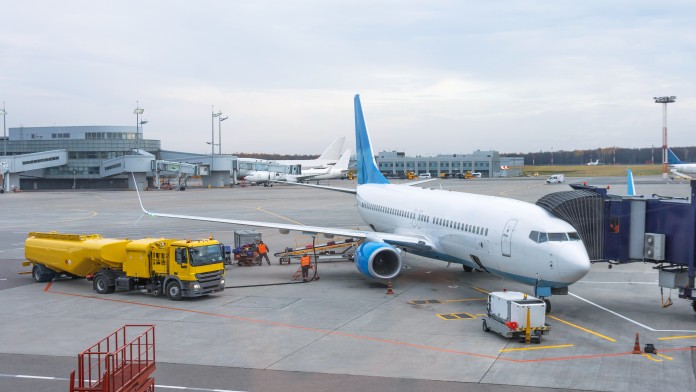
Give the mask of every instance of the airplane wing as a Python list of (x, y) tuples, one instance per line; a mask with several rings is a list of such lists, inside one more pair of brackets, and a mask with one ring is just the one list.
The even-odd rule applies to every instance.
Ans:
[(694, 179), (692, 177), (686, 174), (680, 172), (676, 170), (672, 169), (671, 172), (672, 173), (676, 176), (682, 177), (686, 179), (690, 180)]
[(149, 216), (202, 221), (236, 225), (278, 229), (282, 233), (286, 234), (290, 231), (296, 231), (301, 232), (306, 235), (316, 235), (321, 234), (328, 238), (335, 236), (353, 237), (375, 242), (384, 242), (401, 246), (407, 248), (430, 249), (433, 245), (432, 241), (425, 237), (419, 236), (403, 235), (370, 231), (314, 226), (309, 226), (294, 224), (288, 224), (271, 222), (253, 221), (184, 215), (152, 212), (145, 209), (138, 190), (137, 192), (140, 204), (143, 213)]
[(407, 186), (412, 186), (421, 184), (432, 181), (436, 180), (438, 178), (432, 178), (428, 179), (422, 180), (410, 182), (402, 184), (402, 185)]

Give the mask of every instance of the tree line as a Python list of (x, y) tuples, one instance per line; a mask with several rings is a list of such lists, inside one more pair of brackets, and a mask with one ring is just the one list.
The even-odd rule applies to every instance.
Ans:
[[(552, 151), (544, 151), (525, 153), (500, 153), (500, 157), (524, 157), (524, 161), (525, 165), (582, 165), (592, 161), (599, 159), (599, 164), (611, 165), (612, 164), (662, 164), (662, 150), (661, 146), (644, 148), (629, 148), (613, 147), (582, 150), (564, 151), (566, 150)], [(684, 162), (696, 162), (696, 147), (670, 147), (673, 152)]]

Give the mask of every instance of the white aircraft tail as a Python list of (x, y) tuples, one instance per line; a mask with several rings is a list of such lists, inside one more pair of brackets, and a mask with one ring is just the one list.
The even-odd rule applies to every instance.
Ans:
[(319, 156), (318, 160), (338, 160), (341, 155), (345, 141), (345, 137), (339, 137), (333, 141), (329, 147)]
[(332, 167), (333, 171), (343, 172), (347, 172), (349, 164), (352, 152), (351, 149), (347, 149), (341, 156), (334, 166)]

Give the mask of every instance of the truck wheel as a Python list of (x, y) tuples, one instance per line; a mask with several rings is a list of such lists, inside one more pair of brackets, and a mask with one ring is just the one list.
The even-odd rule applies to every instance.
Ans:
[(115, 287), (110, 285), (107, 276), (100, 274), (94, 277), (93, 287), (95, 291), (100, 294), (109, 294), (115, 292)]
[(35, 264), (32, 270), (32, 275), (36, 283), (41, 283), (48, 282), (52, 281), (55, 277), (55, 272), (44, 266), (39, 264)]
[(166, 292), (169, 299), (175, 301), (180, 301), (182, 298), (182, 291), (181, 286), (179, 282), (174, 280), (174, 281), (169, 282), (166, 287)]
[(490, 332), (491, 330), (488, 326), (486, 320), (483, 320), (482, 327), (484, 332)]

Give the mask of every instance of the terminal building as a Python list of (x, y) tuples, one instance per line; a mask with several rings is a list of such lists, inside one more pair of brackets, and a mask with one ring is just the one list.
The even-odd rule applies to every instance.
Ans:
[[(54, 126), (50, 127), (25, 127), (9, 128), (8, 137), (2, 141), (3, 153), (0, 157), (0, 181), (5, 191), (15, 190), (64, 189), (136, 189), (184, 187), (188, 185), (207, 187), (228, 187), (234, 182), (241, 170), (270, 170), (267, 162), (248, 162), (231, 155), (195, 154), (162, 150), (160, 140), (142, 139), (142, 128), (133, 126)], [(477, 151), (467, 154), (407, 157), (404, 152), (384, 151), (379, 153), (376, 159), (379, 168), (388, 177), (405, 177), (407, 172), (456, 177), (469, 171), (481, 173), (485, 178), (510, 175), (510, 168), (505, 165), (501, 166), (501, 159), (497, 151)], [(277, 171), (298, 170), (292, 167), (273, 168)]]
[(427, 157), (423, 156), (407, 157), (404, 152), (390, 151), (384, 151), (379, 153), (376, 161), (381, 172), (390, 177), (405, 177), (407, 172), (418, 174), (430, 173), (432, 177), (445, 176), (450, 177), (456, 177), (464, 174), (468, 171), (480, 173), (484, 177), (501, 177), (501, 159), (497, 151), (482, 151), (478, 150), (469, 154), (445, 154)]
[(142, 139), (142, 130), (134, 126), (54, 126), (50, 127), (27, 127), (9, 128), (8, 137), (4, 140), (0, 157), (0, 172), (3, 176), (4, 190), (19, 189), (29, 190), (44, 189), (82, 189), (117, 188), (134, 189), (137, 184), (139, 189), (158, 188), (162, 186), (184, 186), (187, 180), (194, 178), (204, 187), (222, 187), (230, 185), (231, 178), (235, 177), (237, 158), (230, 155), (207, 155), (162, 151), (160, 140)]

